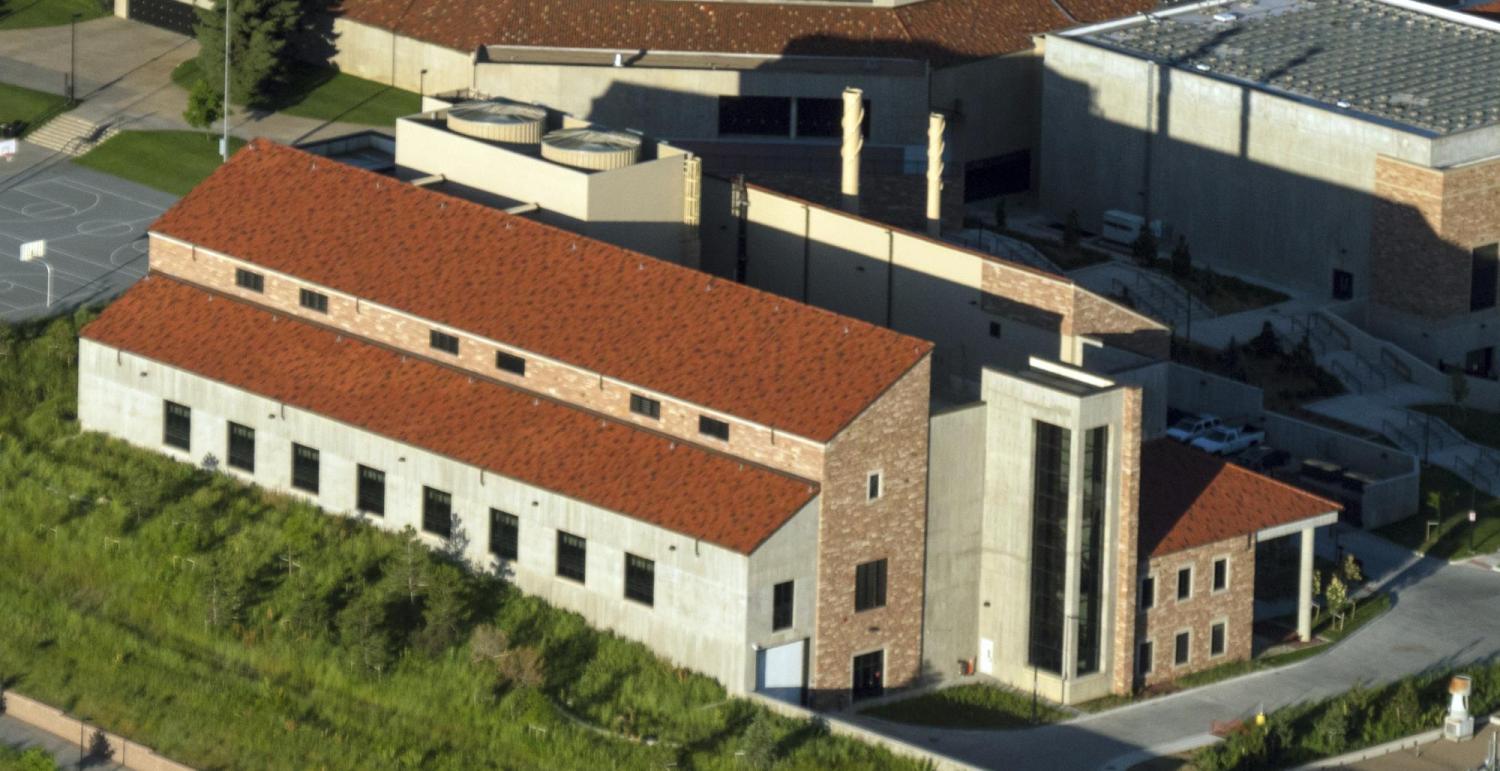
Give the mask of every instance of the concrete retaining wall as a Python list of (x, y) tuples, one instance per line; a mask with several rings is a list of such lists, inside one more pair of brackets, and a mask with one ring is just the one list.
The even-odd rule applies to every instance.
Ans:
[(780, 715), (799, 720), (821, 720), (827, 725), (831, 733), (849, 737), (886, 749), (899, 756), (932, 763), (932, 767), (937, 771), (977, 771), (979, 767), (933, 753), (914, 745), (863, 727), (832, 714), (818, 713), (796, 705), (750, 692), (746, 698)]
[(76, 719), (57, 709), (39, 701), (6, 690), (0, 696), (3, 714), (70, 741), (78, 741), (81, 748), (89, 746), (100, 732), (111, 750), (110, 761), (133, 771), (193, 771), (192, 767), (162, 757), (149, 748)]

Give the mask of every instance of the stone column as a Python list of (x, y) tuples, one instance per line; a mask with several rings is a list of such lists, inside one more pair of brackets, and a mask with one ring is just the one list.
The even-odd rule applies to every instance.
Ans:
[(1314, 559), (1315, 527), (1309, 527), (1301, 531), (1301, 542), (1298, 603), (1297, 610), (1297, 632), (1299, 640), (1307, 643), (1311, 638), (1312, 580)]

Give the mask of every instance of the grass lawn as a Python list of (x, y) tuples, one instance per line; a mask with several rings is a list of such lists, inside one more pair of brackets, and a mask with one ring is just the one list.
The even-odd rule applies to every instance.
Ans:
[[(1419, 513), (1375, 530), (1376, 534), (1408, 548), (1439, 559), (1456, 560), (1500, 550), (1500, 502), (1482, 491), (1477, 491), (1466, 481), (1444, 468), (1427, 464), (1422, 470), (1421, 483), (1423, 509)], [(1472, 526), (1466, 521), (1472, 503), (1478, 514), (1478, 523)], [(1431, 538), (1427, 537), (1426, 522), (1434, 519), (1440, 523)]]
[[(862, 710), (862, 714), (895, 722), (951, 728), (1017, 728), (1032, 725), (1032, 698), (1028, 695), (992, 685), (975, 683), (952, 687)], [(1037, 723), (1050, 723), (1066, 719), (1072, 715), (1044, 701), (1037, 701)]]
[[(220, 165), (217, 135), (204, 132), (182, 131), (127, 131), (113, 137), (76, 160), (79, 164), (134, 181), (175, 195), (184, 195), (211, 173)], [(231, 147), (236, 150), (246, 143), (231, 136)]]
[(0, 30), (56, 26), (68, 24), (74, 13), (80, 14), (80, 21), (106, 16), (107, 10), (98, 0), (5, 0), (0, 6)]
[[(415, 93), (341, 73), (331, 68), (297, 66), (282, 92), (267, 108), (286, 114), (320, 120), (345, 122), (376, 126), (391, 126), (397, 118), (420, 111), (420, 97)], [(185, 89), (190, 89), (199, 76), (196, 60), (190, 59), (175, 68), (171, 76), (172, 82)]]
[(1460, 407), (1452, 404), (1426, 404), (1409, 407), (1411, 409), (1440, 418), (1473, 442), (1500, 449), (1500, 413), (1486, 410)]
[(39, 119), (54, 114), (67, 103), (64, 96), (29, 89), (0, 82), (0, 125), (19, 121), (27, 124), (27, 128), (33, 128)]
[(0, 554), (0, 682), (198, 768), (419, 769), (530, 768), (693, 769), (916, 769), (920, 765), (854, 740), (832, 735), (819, 723), (782, 718), (746, 700), (728, 698), (717, 682), (658, 660), (645, 646), (593, 629), (581, 617), (522, 594), (498, 576), (468, 572), (407, 534), (387, 532), (100, 435), (79, 433), (76, 421), (77, 330), (92, 314), (84, 311), (46, 323), (0, 329)]

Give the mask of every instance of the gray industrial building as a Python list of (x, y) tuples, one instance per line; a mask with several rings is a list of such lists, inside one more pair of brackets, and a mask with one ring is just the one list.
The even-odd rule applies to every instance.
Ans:
[(1341, 313), (1435, 363), (1462, 363), (1475, 374), (1492, 375), (1500, 213), (1491, 191), (1500, 166), (1500, 83), (1492, 75), (1500, 61), (1500, 24), (1406, 0), (1244, 0), (1200, 3), (1051, 34), (1045, 46), (1041, 175), (1041, 205), (1059, 219), (1077, 211), (1085, 229), (1098, 231), (1119, 212), (1161, 222), (1166, 239), (1185, 238), (1200, 264), (1327, 300), (1348, 301)]

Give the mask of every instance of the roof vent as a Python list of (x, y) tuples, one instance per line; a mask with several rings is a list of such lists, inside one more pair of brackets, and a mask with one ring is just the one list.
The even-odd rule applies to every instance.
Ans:
[(641, 141), (639, 137), (628, 133), (594, 128), (572, 128), (552, 131), (542, 137), (542, 156), (548, 160), (586, 170), (607, 170), (621, 168), (635, 163), (639, 157)]
[(1237, 21), (1240, 17), (1238, 13), (1227, 11), (1221, 11), (1213, 15), (1213, 20), (1217, 22), (1226, 23)]
[(536, 144), (541, 141), (546, 114), (545, 109), (537, 106), (497, 100), (465, 102), (448, 110), (447, 127), (454, 132), (485, 140), (514, 144)]

